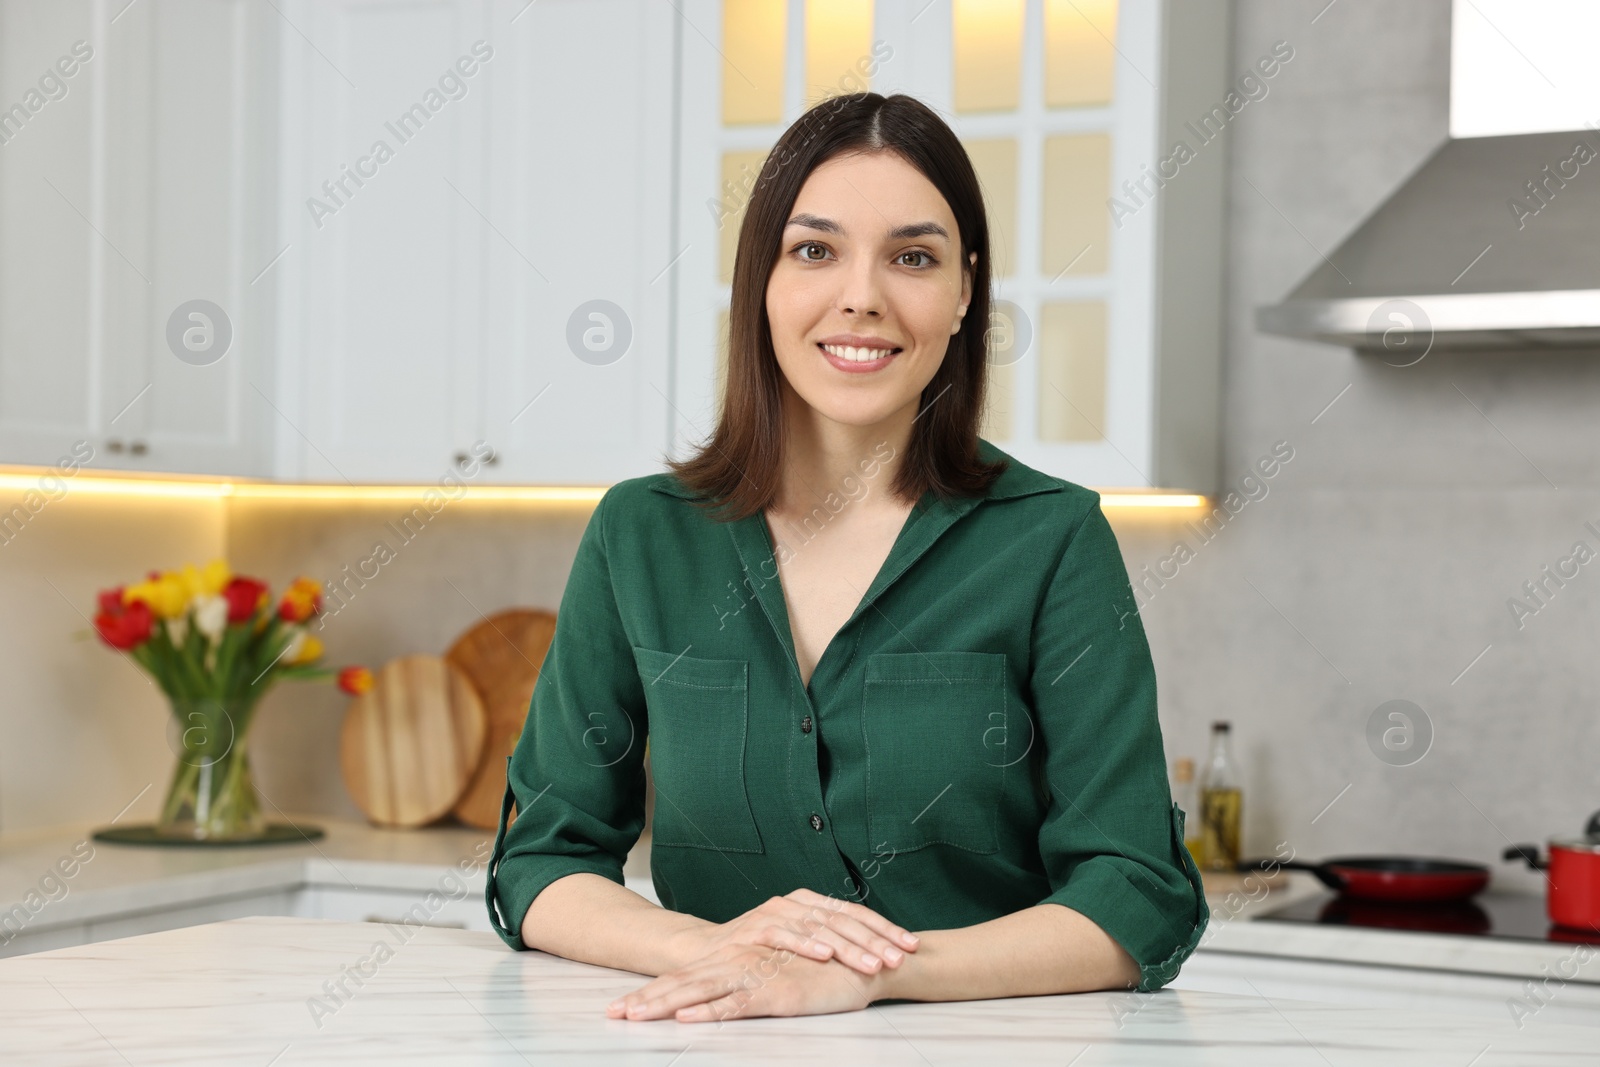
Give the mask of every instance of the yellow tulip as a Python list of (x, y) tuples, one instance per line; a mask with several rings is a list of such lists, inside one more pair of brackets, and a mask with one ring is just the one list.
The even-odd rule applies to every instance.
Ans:
[(217, 558), (206, 564), (200, 573), (201, 581), (201, 594), (207, 596), (218, 596), (232, 579), (233, 575), (225, 559)]
[(169, 619), (183, 616), (189, 607), (190, 595), (187, 584), (181, 576), (173, 572), (164, 572), (156, 578), (129, 585), (124, 589), (123, 600), (125, 604), (140, 600), (145, 601), (157, 616)]
[(324, 650), (322, 640), (306, 632), (302, 640), (298, 642), (300, 646), (286, 662), (290, 665), (298, 665), (313, 662), (321, 656)]
[(189, 599), (219, 595), (232, 576), (227, 564), (223, 559), (217, 558), (206, 564), (204, 568), (198, 569), (191, 563), (185, 563), (177, 576), (183, 584)]

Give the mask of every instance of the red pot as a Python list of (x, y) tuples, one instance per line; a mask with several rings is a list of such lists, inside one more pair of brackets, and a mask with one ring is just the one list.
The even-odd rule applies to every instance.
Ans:
[(1532, 869), (1545, 871), (1547, 888), (1547, 912), (1552, 922), (1558, 926), (1600, 934), (1600, 811), (1590, 818), (1586, 835), (1548, 841), (1548, 858), (1542, 860), (1535, 845), (1518, 845), (1504, 850), (1506, 860), (1524, 859)]

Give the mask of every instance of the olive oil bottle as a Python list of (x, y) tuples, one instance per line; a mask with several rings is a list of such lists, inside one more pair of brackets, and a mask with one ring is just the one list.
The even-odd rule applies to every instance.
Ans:
[(1209, 755), (1200, 780), (1201, 836), (1199, 866), (1206, 871), (1236, 871), (1240, 858), (1240, 832), (1242, 817), (1242, 800), (1241, 783), (1231, 746), (1231, 723), (1219, 720), (1213, 723)]

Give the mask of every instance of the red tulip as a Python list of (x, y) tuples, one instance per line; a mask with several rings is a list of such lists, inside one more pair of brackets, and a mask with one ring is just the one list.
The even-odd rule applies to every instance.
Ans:
[[(129, 651), (148, 639), (152, 631), (153, 615), (150, 607), (145, 601), (137, 600), (127, 605), (119, 605), (116, 611), (100, 611), (95, 620), (96, 629), (103, 641), (114, 649)], [(106, 603), (102, 597), (102, 607)]]
[(227, 621), (231, 624), (243, 623), (251, 618), (266, 596), (268, 589), (265, 583), (245, 577), (234, 577), (221, 592), (228, 604), (228, 612)]
[(100, 592), (98, 598), (100, 612), (108, 614), (117, 614), (122, 611), (124, 586), (120, 585), (112, 589)]

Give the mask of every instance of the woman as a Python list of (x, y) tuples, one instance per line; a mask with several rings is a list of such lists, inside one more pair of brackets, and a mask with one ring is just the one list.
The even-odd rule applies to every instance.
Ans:
[[(1024, 466), (976, 435), (985, 393), (990, 247), (979, 186), (961, 143), (935, 114), (913, 98), (864, 93), (828, 99), (803, 115), (776, 144), (747, 208), (732, 283), (728, 386), (710, 442), (667, 472), (620, 482), (605, 494), (583, 534), (524, 731), (513, 755), (487, 890), (490, 915), (507, 944), (657, 977), (606, 1008), (612, 1018), (692, 1020), (852, 1011), (879, 999), (956, 1000), (1165, 985), (1194, 948), (1210, 916), (1167, 784), (1151, 658), (1117, 545), (1094, 492)], [(656, 793), (650, 869), (664, 909), (623, 887), (622, 864), (645, 824), (644, 738)]]

